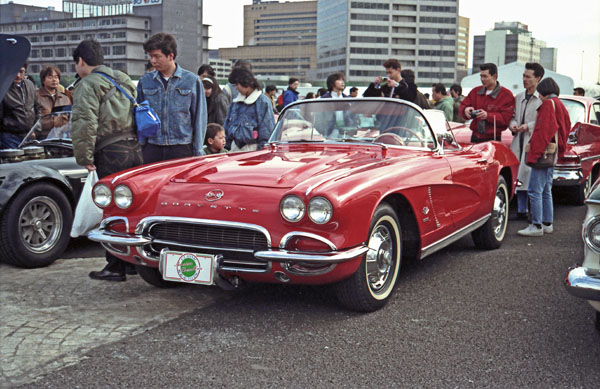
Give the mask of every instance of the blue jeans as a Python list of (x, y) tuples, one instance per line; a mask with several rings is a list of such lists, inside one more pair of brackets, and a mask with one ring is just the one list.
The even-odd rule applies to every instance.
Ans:
[(24, 138), (24, 137), (10, 133), (4, 132), (0, 132), (0, 149), (13, 149), (18, 148), (19, 145)]
[(553, 223), (553, 206), (552, 193), (553, 167), (542, 169), (532, 168), (529, 182), (528, 193), (530, 201), (530, 208), (532, 224)]

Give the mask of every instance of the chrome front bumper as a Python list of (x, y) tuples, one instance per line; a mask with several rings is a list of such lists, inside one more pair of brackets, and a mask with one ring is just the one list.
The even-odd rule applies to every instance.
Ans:
[(553, 186), (577, 186), (582, 182), (583, 178), (583, 174), (581, 169), (566, 169), (555, 166), (553, 174)]
[[(258, 259), (263, 261), (284, 262), (300, 262), (310, 264), (332, 264), (344, 262), (353, 259), (366, 253), (369, 249), (367, 246), (361, 245), (345, 250), (334, 250), (323, 252), (304, 252), (288, 251), (283, 249), (256, 251), (253, 255)], [(113, 248), (113, 246), (122, 246), (139, 247), (150, 244), (154, 241), (150, 238), (134, 234), (109, 232), (101, 227), (88, 232), (88, 239), (102, 243), (107, 248)]]
[(591, 274), (586, 267), (580, 266), (574, 266), (569, 269), (564, 282), (567, 291), (573, 296), (587, 300), (596, 301), (600, 301), (600, 273)]

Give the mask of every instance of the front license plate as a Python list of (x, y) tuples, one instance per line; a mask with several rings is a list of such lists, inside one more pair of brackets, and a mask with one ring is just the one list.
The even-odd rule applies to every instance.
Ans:
[(162, 250), (160, 257), (160, 268), (164, 280), (170, 281), (199, 284), (208, 285), (212, 285), (214, 272), (216, 268), (216, 256), (207, 254), (194, 253), (174, 251)]

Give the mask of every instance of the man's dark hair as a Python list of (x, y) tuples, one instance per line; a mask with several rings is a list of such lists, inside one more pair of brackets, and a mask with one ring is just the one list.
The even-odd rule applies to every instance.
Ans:
[(241, 59), (236, 61), (235, 61), (232, 67), (232, 69), (240, 67), (248, 69), (251, 73), (252, 71), (252, 66), (250, 62), (246, 60)]
[(232, 70), (229, 76), (228, 81), (232, 84), (239, 84), (245, 87), (252, 87), (255, 89), (261, 89), (261, 86), (252, 73), (249, 69), (242, 67), (237, 67)]
[(154, 67), (151, 62), (152, 61), (147, 61), (147, 63), (145, 65), (145, 70), (148, 71), (152, 68)]
[(462, 87), (458, 84), (453, 84), (450, 88), (450, 90), (455, 92), (460, 96), (462, 93)]
[(92, 39), (81, 41), (73, 53), (73, 58), (74, 62), (78, 62), (80, 57), (88, 66), (96, 66), (104, 64), (104, 53), (102, 47), (98, 41)]
[(265, 92), (268, 93), (272, 91), (277, 89), (275, 85), (267, 85), (265, 89)]
[(26, 70), (27, 70), (29, 64), (30, 63), (26, 60), (22, 67)]
[(288, 85), (288, 86), (300, 80), (296, 78), (291, 77), (293, 78), (289, 78)]
[(497, 66), (493, 63), (485, 63), (480, 65), (480, 69), (481, 71), (488, 70), (490, 75), (493, 76), (493, 75), (497, 75)]
[(61, 76), (61, 74), (60, 70), (56, 67), (52, 65), (45, 65), (40, 72), (40, 81), (43, 86), (44, 79), (53, 72), (55, 72), (60, 80)]
[(216, 123), (208, 123), (206, 127), (206, 139), (211, 139), (215, 137), (218, 133), (225, 130), (220, 124)]
[(148, 53), (154, 50), (160, 50), (166, 56), (173, 54), (174, 60), (177, 56), (177, 44), (175, 38), (171, 35), (167, 33), (162, 32), (154, 35), (149, 38), (143, 45), (144, 51)]
[(197, 73), (199, 76), (206, 72), (209, 76), (214, 77), (216, 77), (216, 74), (214, 70), (211, 66), (207, 64), (204, 64), (200, 66)]
[(358, 92), (358, 88), (356, 87), (351, 87), (349, 91), (351, 93), (356, 91), (357, 92)]
[(414, 71), (410, 69), (403, 69), (405, 70), (401, 70), (401, 77), (406, 80), (407, 83), (409, 84), (413, 84), (415, 83), (415, 79), (416, 77)]
[(326, 88), (319, 88), (317, 91), (317, 96), (322, 96), (328, 92)]
[(543, 78), (545, 71), (542, 65), (538, 63), (532, 62), (530, 62), (525, 64), (525, 68), (529, 70), (533, 70), (535, 78)]
[(447, 94), (445, 86), (441, 83), (437, 83), (432, 85), (432, 89), (437, 93), (442, 93), (440, 94), (445, 95)]
[(585, 96), (585, 90), (581, 87), (576, 87), (575, 89), (574, 87), (574, 92), (580, 93), (579, 94), (579, 95), (584, 96)]
[(387, 69), (388, 68), (400, 69), (401, 71), (401, 65), (399, 61), (395, 59), (388, 59), (383, 63), (383, 67)]
[(550, 77), (549, 77), (540, 81), (536, 88), (539, 94), (543, 96), (547, 96), (553, 94), (554, 94), (558, 96), (560, 93), (560, 89), (557, 83)]
[(327, 87), (328, 91), (332, 91), (335, 83), (336, 81), (341, 79), (344, 80), (345, 78), (344, 74), (340, 72), (336, 72), (336, 73), (331, 74), (327, 77), (326, 82)]

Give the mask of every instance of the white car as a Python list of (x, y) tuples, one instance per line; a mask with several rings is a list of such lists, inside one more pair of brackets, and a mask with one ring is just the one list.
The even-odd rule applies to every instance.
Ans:
[(570, 268), (565, 279), (565, 285), (569, 293), (577, 297), (587, 300), (596, 309), (596, 326), (600, 332), (600, 178), (594, 185), (586, 202), (587, 206), (587, 210), (582, 229), (582, 236), (584, 243), (584, 258), (582, 264)]

